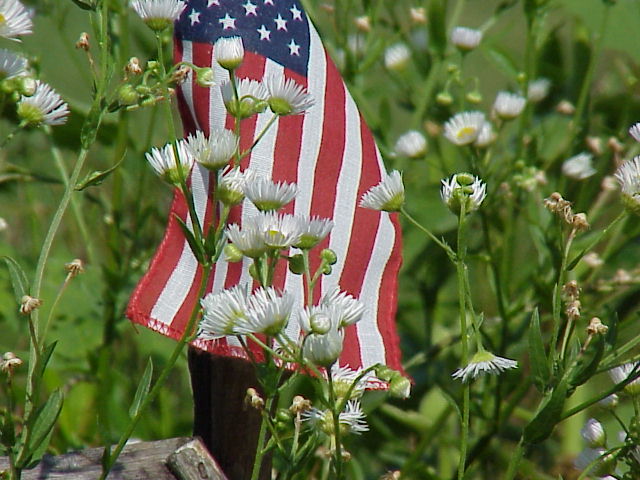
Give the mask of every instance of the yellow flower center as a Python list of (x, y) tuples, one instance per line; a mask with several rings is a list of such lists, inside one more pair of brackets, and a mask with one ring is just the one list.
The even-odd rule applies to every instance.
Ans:
[(466, 126), (462, 128), (456, 133), (456, 137), (459, 139), (463, 139), (475, 135), (475, 134), (477, 130), (475, 127), (470, 126)]
[(0, 25), (5, 24), (6, 22), (6, 17), (2, 14), (0, 12)]

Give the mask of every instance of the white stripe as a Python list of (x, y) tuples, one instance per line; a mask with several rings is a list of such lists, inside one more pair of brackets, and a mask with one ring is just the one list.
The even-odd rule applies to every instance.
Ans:
[(337, 255), (337, 262), (333, 267), (332, 274), (323, 282), (322, 289), (323, 293), (329, 289), (338, 285), (344, 266), (351, 238), (357, 200), (358, 188), (360, 183), (362, 164), (362, 150), (359, 112), (351, 96), (345, 88), (345, 145), (340, 174), (339, 175), (333, 217), (336, 222), (331, 234), (330, 247)]
[(382, 335), (378, 328), (378, 310), (380, 290), (387, 263), (393, 251), (395, 240), (395, 230), (388, 213), (382, 212), (375, 241), (363, 282), (361, 294), (359, 298), (366, 306), (374, 306), (374, 308), (369, 308), (366, 313), (356, 325), (360, 349), (361, 360), (363, 368), (379, 363), (386, 363), (385, 348)]
[[(221, 91), (218, 86), (215, 86), (210, 89), (209, 122), (209, 127), (211, 130), (224, 128), (226, 124), (226, 108), (223, 101)], [(212, 49), (212, 56), (211, 63), (214, 74), (216, 85), (221, 85), (229, 80), (229, 72), (218, 64), (214, 57), (214, 53)]]
[[(171, 323), (173, 319), (185, 300), (194, 281), (198, 264), (187, 242), (185, 241), (180, 258), (151, 312), (151, 317), (163, 323)], [(191, 177), (191, 187), (197, 216), (202, 226), (206, 210), (209, 183), (207, 170), (198, 166), (194, 166)], [(186, 225), (192, 227), (191, 218), (187, 216)]]
[[(195, 112), (193, 94), (193, 87), (194, 75), (192, 71), (190, 70), (185, 80), (180, 87), (184, 97), (187, 106), (193, 119), (197, 129), (201, 129), (198, 122)], [(193, 42), (189, 41), (182, 41), (183, 49), (183, 54), (182, 61), (193, 63)]]
[[(313, 26), (310, 23), (310, 50), (307, 81), (307, 89), (316, 103), (305, 113), (303, 122), (300, 157), (298, 159), (297, 177), (298, 193), (295, 200), (294, 213), (298, 215), (310, 216), (312, 200), (314, 189), (315, 171), (321, 144), (324, 116), (326, 77), (326, 59), (324, 50), (319, 37)], [(304, 304), (304, 284), (302, 275), (295, 275), (288, 269), (284, 287), (286, 291), (294, 293), (296, 309), (301, 309)], [(296, 340), (300, 333), (300, 327), (296, 318), (292, 318), (285, 332), (291, 339)]]

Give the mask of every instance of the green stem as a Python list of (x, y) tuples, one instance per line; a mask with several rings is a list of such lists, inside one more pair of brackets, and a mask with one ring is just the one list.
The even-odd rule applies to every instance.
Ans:
[[(466, 219), (465, 202), (461, 202), (461, 206), (458, 219), (458, 234), (456, 259), (456, 264), (459, 304), (459, 314), (461, 338), (461, 351), (462, 349), (461, 361), (462, 365), (466, 367), (469, 361), (468, 346), (467, 323), (467, 301), (466, 288), (467, 268), (465, 263), (467, 247), (466, 240)], [(458, 480), (464, 479), (469, 434), (470, 412), (470, 386), (466, 381), (463, 385), (463, 406), (461, 432), (460, 455), (458, 466)]]
[[(108, 459), (104, 462), (100, 480), (105, 480), (111, 469), (117, 460), (126, 443), (133, 433), (138, 423), (148, 407), (155, 399), (162, 389), (178, 359), (188, 342), (192, 340), (193, 334), (200, 309), (200, 304), (196, 303), (193, 308), (189, 321), (180, 339), (177, 343), (169, 359), (152, 388), (141, 403), (138, 410), (129, 423), (114, 450), (109, 454)], [(211, 266), (207, 265), (203, 265), (203, 272), (197, 298), (200, 299), (204, 295), (208, 282), (211, 271)]]
[[(570, 252), (571, 246), (577, 232), (574, 227), (568, 235), (562, 256), (560, 268), (558, 274), (558, 279), (554, 287), (553, 298), (553, 331), (550, 350), (550, 362), (555, 361), (555, 351), (560, 331), (561, 319), (560, 317), (562, 297), (562, 288), (565, 283), (567, 270), (568, 257)], [(560, 358), (564, 358), (566, 352), (566, 348), (569, 336), (572, 326), (570, 321), (568, 321), (563, 335), (562, 346), (560, 353)]]
[(445, 251), (451, 260), (455, 262), (456, 256), (455, 252), (445, 243), (441, 240), (436, 237), (427, 229), (423, 226), (408, 213), (404, 207), (401, 207), (400, 213), (401, 213), (413, 224), (419, 229), (424, 232), (427, 236)]
[(328, 381), (330, 409), (332, 413), (334, 428), (335, 447), (334, 460), (335, 476), (336, 480), (342, 480), (342, 446), (341, 442), (340, 419), (341, 408), (337, 401), (334, 389), (331, 368), (327, 368), (326, 371)]
[(247, 155), (252, 152), (252, 151), (279, 117), (277, 114), (274, 114), (269, 120), (257, 137), (255, 139), (251, 146), (240, 154), (240, 159), (244, 158)]
[(522, 438), (521, 438), (516, 448), (516, 451), (511, 453), (511, 459), (506, 473), (505, 480), (513, 480), (518, 470), (519, 465), (524, 455), (524, 446)]

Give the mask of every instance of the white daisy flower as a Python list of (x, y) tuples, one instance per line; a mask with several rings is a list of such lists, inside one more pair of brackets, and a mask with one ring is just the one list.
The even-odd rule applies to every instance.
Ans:
[(274, 182), (267, 178), (261, 177), (257, 177), (252, 181), (246, 183), (244, 192), (246, 197), (255, 205), (258, 210), (263, 211), (269, 211), (278, 210), (293, 200), (297, 193), (297, 187), (295, 183), (278, 182)]
[(593, 418), (589, 418), (583, 427), (580, 432), (582, 437), (590, 448), (604, 447), (606, 443), (606, 437), (604, 429), (601, 423), (597, 420)]
[(226, 235), (230, 242), (244, 255), (250, 258), (258, 258), (266, 251), (267, 247), (264, 240), (264, 236), (263, 232), (255, 228), (249, 227), (241, 228), (236, 224), (232, 224), (227, 227)]
[(338, 328), (336, 324), (332, 323), (329, 329), (324, 333), (310, 333), (305, 336), (303, 343), (303, 349), (302, 353), (304, 358), (316, 365), (327, 367), (333, 364), (339, 357), (342, 352), (344, 334), (342, 330)]
[(456, 145), (460, 146), (472, 144), (477, 138), (485, 122), (485, 116), (482, 112), (476, 111), (457, 113), (444, 124), (444, 136), (451, 142)]
[(392, 45), (385, 50), (384, 58), (385, 66), (388, 70), (397, 71), (404, 70), (411, 58), (411, 52), (407, 45), (403, 43), (399, 43)]
[(130, 3), (132, 7), (151, 30), (158, 32), (164, 30), (173, 24), (180, 16), (186, 7), (186, 2), (179, 0), (134, 0)]
[(256, 228), (262, 232), (265, 244), (271, 248), (276, 249), (284, 249), (298, 243), (302, 234), (299, 222), (295, 216), (287, 214), (281, 215), (274, 212), (262, 212), (256, 219)]
[(299, 114), (303, 113), (314, 105), (314, 99), (306, 90), (306, 89), (291, 79), (286, 79), (280, 76), (270, 76), (265, 79), (265, 86), (268, 91), (269, 96), (268, 100), (269, 106), (274, 113), (278, 115), (284, 115)]
[(225, 205), (229, 207), (240, 204), (244, 199), (244, 190), (247, 178), (247, 174), (236, 167), (227, 166), (227, 167), (219, 171), (218, 178), (218, 187), (216, 193), (216, 198)]
[(354, 370), (346, 366), (339, 366), (337, 362), (331, 366), (331, 373), (334, 392), (338, 398), (344, 398), (351, 389), (350, 399), (355, 399), (361, 397), (368, 386), (376, 381), (380, 382), (373, 373), (369, 372), (360, 378), (361, 370)]
[(599, 401), (598, 404), (601, 407), (605, 409), (613, 409), (617, 406), (619, 402), (619, 398), (617, 394), (611, 394)]
[(11, 51), (6, 49), (0, 49), (0, 80), (13, 78), (26, 75), (27, 73), (28, 62), (25, 58), (17, 55)]
[(592, 176), (598, 172), (593, 168), (592, 163), (593, 156), (591, 154), (583, 152), (564, 161), (562, 167), (562, 171), (564, 175), (575, 180), (583, 180)]
[(287, 292), (280, 294), (272, 287), (268, 288), (259, 288), (252, 294), (248, 300), (248, 309), (246, 317), (238, 321), (235, 327), (235, 331), (240, 334), (257, 333), (262, 333), (267, 335), (274, 336), (283, 330), (286, 326), (289, 320), (294, 304), (294, 296)]
[(410, 130), (399, 137), (395, 144), (394, 151), (398, 155), (410, 158), (419, 158), (423, 156), (427, 153), (427, 140), (423, 134), (416, 130)]
[(360, 201), (360, 207), (375, 210), (386, 211), (390, 212), (399, 211), (404, 204), (405, 196), (401, 173), (395, 170), (383, 178), (380, 183), (370, 188), (362, 197)]
[(530, 102), (537, 103), (545, 99), (549, 92), (551, 85), (551, 81), (546, 78), (539, 78), (535, 80), (530, 82), (528, 86), (527, 98)]
[(441, 197), (443, 201), (454, 214), (458, 215), (461, 210), (462, 202), (464, 202), (465, 210), (467, 214), (473, 212), (479, 208), (486, 196), (486, 184), (477, 177), (467, 173), (462, 173), (458, 174), (454, 174), (449, 180), (445, 179), (442, 180)]
[(464, 52), (470, 51), (478, 47), (484, 34), (478, 30), (465, 27), (455, 27), (451, 33), (450, 39), (453, 45), (457, 47), (460, 50)]
[(266, 100), (268, 93), (265, 87), (262, 83), (255, 80), (245, 78), (236, 80), (236, 85), (238, 97), (237, 102), (234, 96), (234, 92), (232, 83), (228, 81), (223, 83), (220, 88), (223, 101), (228, 112), (233, 116), (240, 119), (248, 118), (257, 113), (263, 112), (267, 105)]
[(33, 25), (31, 12), (18, 0), (0, 0), (0, 36), (12, 39), (22, 35), (31, 34)]
[(301, 330), (306, 333), (325, 334), (331, 329), (334, 324), (330, 316), (330, 313), (325, 305), (315, 305), (311, 306), (307, 306), (299, 312), (298, 320)]
[(334, 224), (332, 220), (324, 218), (314, 217), (310, 218), (298, 216), (299, 223), (301, 231), (301, 235), (299, 241), (293, 245), (298, 249), (308, 250), (314, 247), (326, 237), (330, 232)]
[(230, 289), (222, 291), (216, 294), (210, 293), (201, 300), (201, 305), (203, 309), (203, 317), (200, 323), (201, 337), (207, 339), (215, 339), (227, 335), (232, 335), (236, 334), (236, 325), (241, 321), (245, 321), (248, 307), (248, 287), (237, 285)]
[(48, 125), (59, 125), (64, 124), (69, 113), (68, 104), (47, 84), (36, 80), (36, 86), (34, 94), (30, 96), (22, 96), (17, 105), (17, 112), (18, 116), (22, 121), (31, 126)]
[(638, 142), (640, 142), (640, 122), (637, 122), (629, 128), (629, 134)]
[[(633, 374), (637, 377), (640, 371), (640, 367), (638, 367), (638, 362), (634, 362), (630, 363), (627, 363), (614, 368), (608, 371), (609, 375), (614, 383), (618, 384), (624, 381)], [(640, 378), (637, 378), (624, 387), (624, 391), (629, 394), (635, 396), (640, 394)]]
[[(176, 149), (178, 153), (178, 162), (176, 162), (174, 146), (170, 143), (160, 148), (153, 147), (151, 151), (145, 154), (147, 160), (157, 175), (164, 179), (168, 183), (176, 186), (180, 184), (180, 178), (187, 178), (188, 175), (193, 165), (193, 158), (186, 147), (184, 141), (178, 141), (176, 144)], [(182, 168), (182, 175), (178, 169), (178, 168)]]
[(492, 144), (496, 139), (496, 135), (490, 122), (485, 121), (480, 129), (477, 137), (473, 144), (475, 146), (479, 148), (485, 148)]
[(357, 323), (362, 318), (365, 308), (363, 303), (346, 292), (341, 292), (338, 287), (334, 287), (324, 294), (321, 300), (321, 304), (327, 307), (338, 326), (341, 328)]
[(504, 371), (510, 369), (514, 369), (518, 367), (517, 361), (497, 356), (487, 351), (478, 351), (472, 358), (469, 364), (465, 367), (457, 370), (452, 374), (453, 378), (460, 379), (465, 383), (481, 375), (488, 374), (498, 375)]
[(585, 448), (574, 461), (574, 466), (579, 470), (584, 470), (589, 468), (589, 474), (596, 476), (600, 479), (609, 475), (615, 468), (616, 458), (611, 454), (604, 448)]
[[(351, 400), (347, 402), (344, 411), (339, 414), (340, 433), (344, 434), (351, 433), (358, 434), (368, 431), (369, 428), (365, 420), (366, 416), (363, 411), (360, 404), (357, 400)], [(302, 420), (306, 422), (311, 428), (315, 428), (330, 436), (335, 434), (335, 427), (332, 413), (328, 410), (320, 410), (316, 408), (312, 408), (302, 413)]]
[(497, 95), (493, 105), (493, 109), (499, 117), (505, 120), (510, 120), (519, 116), (522, 112), (526, 104), (526, 99), (519, 95), (504, 91), (500, 91)]
[(637, 156), (632, 159), (625, 162), (617, 169), (615, 176), (621, 187), (623, 203), (627, 209), (634, 213), (640, 214), (640, 156)]
[(202, 165), (209, 170), (215, 171), (225, 166), (236, 152), (239, 141), (235, 133), (226, 129), (213, 129), (208, 138), (200, 129), (186, 139), (186, 147), (190, 151), (196, 162)]
[(234, 70), (239, 67), (243, 60), (244, 56), (244, 48), (242, 38), (238, 36), (231, 37), (221, 37), (214, 43), (214, 56), (219, 65), (225, 69), (230, 70)]

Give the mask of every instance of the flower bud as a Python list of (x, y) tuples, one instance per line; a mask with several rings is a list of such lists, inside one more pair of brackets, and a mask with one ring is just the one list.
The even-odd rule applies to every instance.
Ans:
[(196, 83), (200, 86), (206, 88), (216, 85), (214, 73), (212, 69), (207, 67), (207, 68), (195, 68), (196, 78)]
[(128, 84), (124, 84), (118, 89), (117, 96), (118, 103), (122, 106), (128, 106), (137, 104), (140, 98), (140, 96), (136, 90), (132, 85)]
[(297, 254), (292, 256), (288, 258), (289, 266), (289, 270), (296, 275), (300, 275), (304, 273), (304, 260), (302, 254)]
[(224, 252), (226, 261), (231, 263), (235, 263), (239, 262), (243, 260), (244, 256), (239, 248), (232, 244), (227, 244), (224, 248)]
[(244, 56), (244, 48), (242, 38), (238, 36), (231, 37), (222, 37), (217, 40), (214, 45), (214, 55), (217, 62), (223, 68), (230, 71), (237, 69), (242, 63)]
[(321, 253), (320, 254), (321, 259), (326, 263), (330, 265), (336, 264), (337, 260), (337, 256), (335, 252), (333, 250), (329, 249), (323, 249)]
[(395, 397), (404, 399), (409, 397), (411, 390), (411, 381), (407, 378), (397, 373), (391, 380), (389, 387), (389, 393)]

